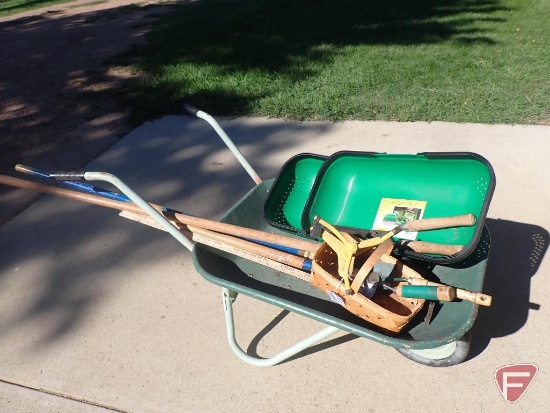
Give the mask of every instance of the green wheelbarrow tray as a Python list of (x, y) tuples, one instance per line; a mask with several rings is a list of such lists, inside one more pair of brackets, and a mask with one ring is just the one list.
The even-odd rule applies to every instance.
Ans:
[[(195, 244), (192, 254), (195, 267), (198, 273), (207, 280), (230, 292), (243, 294), (316, 320), (334, 328), (387, 345), (400, 349), (433, 349), (458, 340), (468, 332), (474, 323), (477, 313), (478, 306), (468, 301), (447, 302), (437, 305), (430, 325), (425, 323), (422, 316), (427, 306), (423, 310), (399, 335), (391, 336), (369, 323), (350, 313), (336, 303), (331, 302), (326, 294), (306, 282), (253, 262), (200, 244)], [(476, 250), (464, 260), (450, 265), (438, 265), (425, 262), (411, 260), (406, 263), (426, 274), (432, 274), (436, 277), (425, 276), (429, 279), (472, 291), (481, 292), (486, 269), (490, 240), (486, 227)], [(269, 232), (278, 232), (262, 218), (262, 207), (274, 180), (269, 180), (257, 185), (236, 204), (222, 217), (221, 221)]]

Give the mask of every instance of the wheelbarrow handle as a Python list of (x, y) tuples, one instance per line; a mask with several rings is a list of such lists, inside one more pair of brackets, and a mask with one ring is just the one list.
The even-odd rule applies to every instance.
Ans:
[(195, 108), (195, 107), (189, 104), (184, 104), (183, 106), (185, 113), (191, 116), (197, 117), (197, 113), (199, 112), (199, 109)]
[(189, 104), (184, 104), (183, 107), (185, 112), (190, 115), (205, 120), (212, 127), (238, 161), (256, 184), (260, 184), (262, 180), (257, 173), (234, 143), (212, 116), (205, 112), (196, 108)]

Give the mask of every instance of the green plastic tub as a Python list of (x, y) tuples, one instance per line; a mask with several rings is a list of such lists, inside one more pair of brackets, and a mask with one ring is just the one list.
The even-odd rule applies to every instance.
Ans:
[(314, 218), (318, 216), (331, 224), (366, 229), (379, 229), (383, 222), (387, 228), (397, 225), (400, 217), (411, 214), (418, 218), (432, 218), (468, 214), (474, 214), (478, 222), (473, 226), (426, 231), (407, 235), (419, 241), (466, 246), (461, 252), (452, 256), (439, 256), (419, 254), (409, 251), (403, 253), (409, 256), (434, 262), (448, 263), (459, 261), (473, 252), (480, 238), (495, 185), (495, 177), (492, 167), (486, 159), (474, 153), (423, 153), (414, 155), (343, 151), (330, 156), (322, 165), (303, 210), (301, 225), (303, 230), (309, 229)]
[(326, 156), (319, 155), (308, 153), (303, 153), (290, 158), (282, 167), (265, 201), (263, 215), (267, 222), (274, 227), (302, 235), (307, 235), (306, 231), (302, 230), (301, 224), (303, 211), (310, 194), (319, 170), (327, 158)]

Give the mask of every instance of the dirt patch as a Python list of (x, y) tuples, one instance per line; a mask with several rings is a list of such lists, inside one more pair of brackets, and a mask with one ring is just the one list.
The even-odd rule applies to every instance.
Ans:
[[(177, 6), (173, 1), (153, 1), (142, 3), (129, 0), (112, 0), (97, 2), (83, 0), (0, 18), (0, 104), (0, 173), (18, 176), (13, 171), (14, 164), (21, 163), (48, 170), (76, 170), (81, 168), (108, 148), (131, 130), (124, 108), (120, 107), (112, 93), (120, 86), (121, 81), (132, 75), (128, 70), (109, 66), (108, 59), (125, 51), (132, 45), (143, 41), (145, 34), (159, 15)], [(0, 226), (36, 200), (36, 194), (0, 185)]]

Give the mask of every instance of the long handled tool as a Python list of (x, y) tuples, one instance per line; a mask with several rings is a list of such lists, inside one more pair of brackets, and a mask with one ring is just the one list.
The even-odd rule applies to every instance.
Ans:
[[(52, 173), (48, 172), (24, 165), (18, 164), (14, 167), (16, 171), (47, 181), (49, 183), (69, 189), (74, 189), (86, 193), (124, 202), (133, 202), (126, 195), (115, 192), (93, 185), (83, 182), (71, 180), (62, 180), (57, 177), (63, 176), (63, 173)], [(273, 248), (293, 254), (310, 258), (314, 253), (310, 251), (302, 250), (284, 245), (248, 238), (246, 238), (250, 241), (265, 245)], [(123, 211), (120, 215), (126, 218), (137, 221), (146, 225), (152, 226), (158, 229), (165, 230), (159, 224), (148, 216), (144, 214), (143, 210), (139, 215), (128, 211)], [(170, 219), (170, 214), (176, 213), (189, 216), (191, 215), (169, 208), (151, 203), (152, 206), (165, 212), (166, 218)]]
[(189, 225), (188, 227), (191, 232), (226, 244), (233, 247), (240, 248), (248, 252), (254, 253), (265, 257), (291, 266), (307, 272), (311, 272), (312, 265), (311, 260), (288, 253), (284, 253), (278, 250), (272, 248), (225, 234), (222, 234), (202, 228)]
[(13, 168), (17, 171), (40, 179), (44, 180), (53, 185), (68, 189), (76, 190), (94, 195), (97, 195), (106, 198), (126, 202), (131, 202), (131, 200), (125, 195), (101, 188), (84, 182), (71, 180), (70, 181), (58, 180), (51, 176), (52, 174), (43, 170), (20, 164), (18, 164)]
[[(287, 248), (289, 252), (299, 255), (310, 257), (317, 249), (319, 245), (314, 242), (264, 232), (252, 229), (186, 215), (158, 205), (153, 205), (155, 209), (174, 223), (183, 224), (231, 235), (263, 242), (271, 246)], [(55, 187), (4, 175), (0, 175), (0, 184), (4, 184), (54, 195), (128, 212), (132, 214), (144, 216), (143, 209), (129, 201), (125, 196), (93, 186), (79, 185), (79, 190), (83, 189), (107, 194), (108, 198), (90, 193), (83, 193), (63, 188)], [(490, 306), (492, 298), (485, 294), (472, 292), (456, 288), (456, 298), (471, 301), (477, 304)], [(451, 219), (432, 219), (427, 224), (420, 222), (408, 222), (408, 229), (417, 228), (425, 229), (429, 228), (433, 229), (435, 225), (448, 225), (459, 221)], [(437, 286), (443, 285), (422, 279), (410, 279), (406, 280), (412, 285)], [(367, 240), (369, 244), (381, 239)], [(349, 235), (344, 238), (349, 243)], [(471, 217), (470, 220), (460, 222), (472, 222)], [(390, 237), (385, 235), (384, 239)], [(71, 175), (66, 177), (75, 177)]]
[[(281, 245), (292, 248), (305, 254), (314, 253), (317, 249), (319, 244), (315, 242), (302, 239), (297, 239), (286, 236), (280, 235), (220, 222), (205, 219), (183, 214), (157, 205), (151, 205), (155, 210), (174, 223), (194, 226), (222, 233), (235, 235), (240, 237), (258, 240), (268, 243)], [(5, 175), (0, 175), (0, 184), (23, 188), (76, 200), (92, 204), (141, 215), (144, 215), (142, 208), (132, 202), (120, 201), (105, 198), (100, 196), (42, 184)]]
[[(19, 164), (15, 166), (15, 170), (46, 181), (51, 184), (54, 184), (69, 189), (73, 189), (94, 195), (125, 202), (131, 202), (131, 200), (125, 195), (83, 182), (71, 180), (62, 180), (58, 178), (64, 173), (51, 173), (28, 166)], [(431, 243), (420, 241), (401, 241), (395, 246), (409, 248), (419, 253), (451, 255), (459, 251), (462, 246), (453, 246)], [(147, 225), (162, 229), (154, 220), (141, 214), (134, 214), (127, 211), (120, 214), (126, 218), (134, 220)], [(269, 246), (294, 254), (311, 258), (314, 253), (310, 251), (303, 251), (275, 244)], [(151, 204), (156, 207), (161, 208), (166, 212), (179, 213), (185, 215), (190, 215), (182, 212), (157, 205)], [(266, 243), (263, 241), (251, 240), (258, 243)], [(367, 231), (369, 235), (377, 231)], [(340, 231), (344, 227), (337, 227)], [(355, 231), (356, 229), (349, 229)]]

